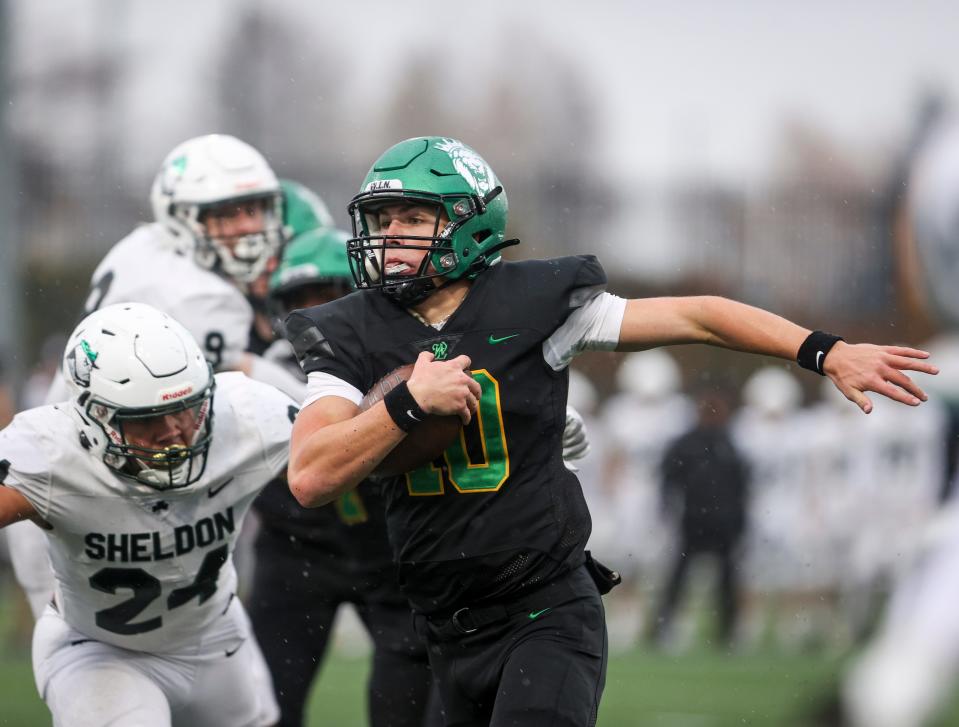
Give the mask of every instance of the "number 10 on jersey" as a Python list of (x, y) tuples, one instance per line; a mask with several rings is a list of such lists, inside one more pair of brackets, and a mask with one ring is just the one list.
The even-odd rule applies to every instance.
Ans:
[(498, 491), (509, 475), (509, 457), (501, 407), (499, 383), (485, 368), (471, 372), (472, 377), (482, 387), (477, 409), (470, 423), (462, 429), (458, 440), (445, 450), (441, 459), (405, 474), (408, 491), (411, 496), (425, 496), (440, 495), (444, 493), (444, 467), (450, 482), (457, 491), (462, 493)]

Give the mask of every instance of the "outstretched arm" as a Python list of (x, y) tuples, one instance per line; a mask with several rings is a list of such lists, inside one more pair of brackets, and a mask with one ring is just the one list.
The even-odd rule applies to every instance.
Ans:
[[(717, 296), (636, 299), (628, 301), (621, 327), (618, 351), (632, 351), (672, 344), (703, 343), (730, 349), (772, 356), (795, 361), (800, 347), (811, 331), (767, 311)], [(928, 398), (904, 371), (938, 374), (938, 368), (925, 361), (927, 352), (912, 348), (866, 344), (849, 344), (839, 341), (823, 359), (823, 371), (843, 394), (868, 414), (873, 404), (865, 392), (872, 391), (913, 407)]]

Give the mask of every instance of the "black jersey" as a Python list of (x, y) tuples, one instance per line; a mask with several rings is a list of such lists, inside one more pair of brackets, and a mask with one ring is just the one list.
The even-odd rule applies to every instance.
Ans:
[(365, 481), (356, 488), (323, 507), (308, 509), (301, 506), (292, 495), (285, 479), (278, 479), (267, 485), (254, 502), (254, 508), (263, 526), (320, 547), (326, 552), (336, 555), (355, 563), (358, 570), (378, 571), (390, 566), (392, 560), (385, 519), (385, 503), (381, 493), (382, 483)]
[(581, 563), (590, 530), (589, 516), (578, 479), (563, 465), (561, 439), (565, 424), (568, 372), (553, 370), (544, 359), (543, 344), (570, 314), (606, 285), (605, 271), (593, 256), (499, 263), (477, 277), (463, 302), (440, 331), (426, 325), (378, 291), (360, 291), (330, 303), (293, 313), (287, 320), (287, 330), (305, 372), (326, 372), (365, 392), (394, 368), (413, 362), (421, 351), (431, 351), (438, 360), (468, 354), (473, 377), (482, 388), (477, 415), (438, 461), (385, 483), (389, 537), (399, 569), (401, 587), (419, 612), (442, 613), (461, 606), (499, 600), (530, 589)]

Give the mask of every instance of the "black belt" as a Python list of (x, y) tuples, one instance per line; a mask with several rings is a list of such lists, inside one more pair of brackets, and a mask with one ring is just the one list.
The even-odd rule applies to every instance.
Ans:
[(474, 633), (480, 629), (495, 623), (504, 621), (515, 615), (526, 612), (532, 619), (552, 608), (582, 597), (588, 593), (583, 589), (579, 578), (575, 577), (584, 569), (580, 566), (535, 589), (512, 600), (482, 606), (462, 607), (454, 611), (451, 616), (430, 616), (426, 617), (432, 631), (437, 638), (451, 638)]
[(471, 634), (486, 626), (506, 620), (517, 614), (525, 612), (533, 619), (552, 608), (589, 594), (576, 582), (581, 580), (579, 573), (584, 571), (603, 596), (622, 581), (619, 573), (593, 559), (590, 552), (586, 550), (584, 563), (537, 588), (514, 599), (484, 606), (464, 607), (455, 610), (451, 616), (424, 616), (436, 638), (448, 638)]

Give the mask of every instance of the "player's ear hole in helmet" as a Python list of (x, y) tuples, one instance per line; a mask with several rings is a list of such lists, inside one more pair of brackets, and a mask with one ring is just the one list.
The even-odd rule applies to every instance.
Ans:
[[(354, 236), (347, 242), (351, 271), (358, 287), (378, 289), (402, 305), (415, 305), (443, 285), (459, 279), (472, 279), (499, 260), (502, 248), (516, 244), (519, 240), (505, 240), (508, 209), (507, 197), (492, 169), (476, 152), (461, 142), (447, 137), (418, 137), (401, 142), (388, 149), (373, 165), (348, 208)], [(434, 225), (408, 226), (417, 230), (404, 235), (384, 225), (392, 215), (410, 207), (429, 210)], [(390, 265), (390, 249), (399, 244), (408, 250), (424, 251), (415, 270), (405, 264)], [(391, 212), (385, 219), (381, 216), (384, 210)]]
[(283, 242), (282, 199), (280, 184), (265, 158), (253, 147), (231, 136), (212, 134), (191, 139), (175, 147), (167, 156), (154, 180), (151, 192), (151, 203), (156, 221), (163, 225), (191, 251), (197, 263), (202, 267), (220, 272), (233, 280), (243, 289), (266, 271), (270, 261), (279, 254)]
[(124, 303), (106, 307), (82, 319), (68, 340), (63, 360), (63, 372), (74, 391), (74, 403), (83, 426), (81, 441), (86, 440), (91, 453), (102, 458), (105, 464), (119, 476), (159, 490), (183, 488), (201, 479), (212, 439), (214, 376), (198, 345), (186, 329), (166, 315), (145, 304)]

